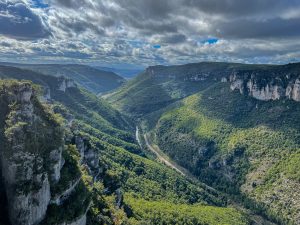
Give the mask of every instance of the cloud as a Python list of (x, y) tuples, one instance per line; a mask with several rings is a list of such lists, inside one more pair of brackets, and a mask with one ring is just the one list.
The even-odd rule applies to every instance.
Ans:
[(7, 50), (10, 49), (21, 57), (36, 60), (58, 60), (85, 62), (125, 63), (146, 65), (162, 63), (166, 64), (192, 62), (207, 60), (276, 63), (299, 59), (300, 45), (300, 4), (299, 0), (254, 0), (250, 1), (230, 0), (138, 0), (103, 0), (99, 1), (85, 0), (24, 0), (20, 3), (15, 0), (6, 1), (0, 0), (0, 33), (8, 38), (0, 46), (0, 50), (3, 50), (2, 56), (7, 55)]
[(18, 39), (35, 39), (48, 37), (50, 34), (49, 32), (43, 23), (39, 15), (38, 15), (31, 10), (28, 5), (23, 2), (9, 1), (0, 1), (0, 34)]
[(274, 13), (282, 11), (287, 8), (293, 7), (300, 4), (295, 0), (275, 0), (277, 1), (269, 0), (253, 0), (249, 1), (231, 0), (226, 0), (222, 1), (218, 0), (186, 0), (184, 5), (188, 8), (194, 8), (198, 10), (207, 14), (211, 14), (222, 15), (228, 17), (234, 18), (239, 17), (246, 17), (250, 16), (251, 17), (256, 16), (263, 15), (264, 17), (270, 15), (274, 16)]
[(111, 0), (93, 1), (87, 0), (49, 0), (53, 7), (52, 8), (51, 24), (57, 32), (66, 36), (91, 36), (103, 38), (108, 37), (112, 37), (115, 39), (127, 39), (143, 41), (152, 43), (169, 44), (179, 44), (184, 41), (188, 43), (188, 39), (194, 39), (194, 41), (201, 39), (206, 39), (213, 36), (222, 39), (245, 39), (286, 38), (299, 36), (300, 14), (296, 9), (300, 9), (300, 3), (296, 0), (285, 1), (261, 0), (246, 1), (232, 0), (221, 1), (217, 0), (203, 0), (199, 1), (191, 0), (167, 0), (163, 1), (157, 0), (142, 0), (138, 1), (132, 0), (121, 0), (123, 1)]
[(269, 19), (262, 21), (249, 20), (245, 19), (235, 20), (228, 22), (218, 24), (218, 32), (215, 34), (225, 38), (251, 38), (255, 39), (270, 38), (279, 38), (300, 37), (300, 18), (291, 19), (287, 20), (279, 18), (272, 18), (274, 19)]

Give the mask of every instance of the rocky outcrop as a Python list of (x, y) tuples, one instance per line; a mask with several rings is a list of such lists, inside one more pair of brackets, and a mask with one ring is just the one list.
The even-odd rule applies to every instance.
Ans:
[(49, 102), (51, 99), (51, 91), (49, 87), (48, 86), (44, 86), (43, 88), (43, 92), (41, 96), (39, 98), (40, 101), (43, 102)]
[[(16, 225), (33, 225), (42, 223), (46, 217), (46, 214), (50, 204), (61, 205), (74, 191), (82, 177), (74, 177), (71, 184), (57, 196), (51, 200), (51, 196), (56, 189), (56, 185), (60, 185), (61, 173), (63, 167), (65, 163), (62, 153), (64, 150), (63, 128), (38, 100), (39, 100), (30, 82), (13, 82), (6, 85), (0, 84), (0, 105), (6, 107), (1, 111), (0, 118), (0, 128), (5, 131), (4, 134), (0, 134), (1, 141), (0, 150), (0, 160), (2, 179), (3, 177), (4, 190), (7, 197), (7, 207), (11, 224)], [(86, 221), (85, 214), (78, 218), (74, 219), (74, 222), (64, 224), (81, 225), (85, 225)], [(89, 153), (87, 159), (91, 159), (93, 154)], [(66, 87), (70, 86), (67, 83)]]
[(44, 218), (50, 199), (50, 186), (48, 178), (48, 174), (44, 167), (45, 157), (40, 154), (29, 148), (28, 137), (26, 134), (26, 130), (31, 128), (35, 122), (37, 115), (34, 114), (34, 106), (32, 102), (34, 91), (29, 83), (23, 83), (19, 85), (13, 85), (10, 87), (10, 91), (7, 95), (10, 105), (14, 105), (7, 117), (7, 128), (5, 134), (5, 148), (1, 152), (2, 175), (3, 175), (8, 202), (9, 214), (10, 220), (14, 225), (29, 224), (37, 224)]
[(222, 77), (221, 80), (222, 83), (226, 83), (227, 82), (227, 78), (226, 77)]
[(52, 198), (50, 203), (52, 204), (61, 205), (62, 205), (65, 200), (68, 199), (68, 198), (73, 192), (77, 186), (80, 181), (81, 181), (81, 177), (78, 178), (78, 179), (70, 183), (66, 189), (61, 193)]
[(68, 78), (62, 77), (61, 76), (58, 80), (59, 84), (58, 82), (58, 90), (65, 92), (66, 90), (66, 89), (74, 87), (78, 87), (77, 86), (74, 80)]
[(51, 181), (54, 181), (52, 182), (57, 183), (59, 181), (60, 177), (60, 172), (65, 162), (63, 157), (62, 156), (62, 148), (59, 148), (59, 149), (51, 151), (49, 155), (50, 162), (51, 162), (50, 168), (51, 174), (50, 172)]
[(284, 94), (284, 88), (278, 85), (266, 84), (266, 86), (260, 88), (258, 85), (251, 80), (250, 79), (247, 83), (248, 94), (253, 97), (259, 100), (265, 100), (263, 101), (272, 100), (277, 100), (281, 98)]
[(80, 155), (80, 158), (81, 164), (84, 158), (84, 154), (87, 148), (87, 146), (85, 142), (86, 141), (82, 136), (76, 135), (74, 137), (74, 143), (76, 146), (78, 150)]
[[(100, 181), (105, 169), (99, 165), (99, 149), (92, 145), (89, 138), (81, 134), (76, 125), (76, 120), (73, 124), (74, 117), (64, 106), (57, 104), (48, 105), (53, 101), (48, 101), (50, 94), (42, 99), (37, 96), (38, 90), (34, 90), (30, 82), (20, 82), (14, 81), (7, 86), (0, 82), (0, 104), (1, 108), (0, 115), (0, 173), (1, 177), (0, 184), (5, 187), (0, 187), (1, 197), (5, 196), (5, 203), (3, 208), (8, 210), (9, 217), (10, 223), (16, 225), (58, 224), (69, 225), (86, 225), (87, 211), (91, 202), (92, 190), (89, 185), (93, 185), (93, 181)], [(63, 95), (62, 91), (67, 91), (67, 88), (74, 87), (75, 84), (62, 81), (61, 86), (56, 88), (57, 83), (53, 81), (52, 86), (48, 84), (54, 99), (58, 95)], [(121, 208), (123, 204), (123, 196), (121, 190), (111, 189), (109, 193), (116, 193), (116, 207)], [(58, 118), (53, 112), (60, 114), (65, 120)], [(80, 153), (80, 158), (76, 150)]]
[(90, 175), (95, 179), (93, 180), (97, 180), (97, 177), (101, 171), (101, 169), (99, 166), (99, 155), (98, 151), (91, 146), (89, 142), (89, 139), (80, 135), (75, 135), (74, 139), (74, 143), (76, 146), (80, 154), (81, 158), (81, 163), (86, 165)]
[(250, 96), (259, 100), (265, 101), (274, 100), (285, 99), (283, 98), (291, 99), (298, 102), (300, 101), (300, 79), (298, 75), (291, 75), (289, 74), (285, 76), (281, 74), (270, 76), (265, 76), (259, 73), (234, 72), (229, 76), (230, 84), (230, 90), (238, 90), (242, 94)]
[(290, 99), (292, 99), (296, 101), (300, 101), (300, 78), (299, 78), (294, 81), (295, 82), (290, 82), (287, 87), (286, 90), (285, 95)]
[[(3, 155), (2, 160), (3, 166), (2, 170), (5, 181), (6, 190), (8, 201), (10, 221), (14, 224), (35, 224), (39, 222), (44, 218), (50, 198), (50, 185), (48, 179), (47, 174), (41, 171), (42, 164), (42, 160), (39, 156), (37, 159), (34, 155), (27, 153), (19, 152), (18, 154), (14, 154), (8, 161)], [(37, 166), (39, 168), (33, 168)], [(33, 170), (37, 169), (37, 171)]]
[(12, 224), (36, 224), (42, 221), (46, 214), (46, 212), (50, 199), (50, 187), (48, 179), (44, 174), (39, 175), (45, 177), (43, 180), (37, 181), (41, 186), (37, 190), (33, 190), (28, 193), (16, 194), (14, 192), (8, 191), (9, 206), (9, 210), (10, 220)]
[(116, 206), (117, 208), (121, 208), (121, 207), (123, 203), (123, 196), (122, 192), (120, 188), (119, 188), (115, 191), (116, 197)]

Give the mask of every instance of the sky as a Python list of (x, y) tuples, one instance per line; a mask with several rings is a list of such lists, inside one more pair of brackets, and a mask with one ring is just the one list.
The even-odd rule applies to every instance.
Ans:
[(166, 0), (0, 0), (0, 61), (31, 63), (80, 63), (110, 67), (139, 68), (159, 64), (169, 65), (205, 61), (219, 61), (253, 63), (270, 63), (279, 64), (300, 61), (300, 0)]

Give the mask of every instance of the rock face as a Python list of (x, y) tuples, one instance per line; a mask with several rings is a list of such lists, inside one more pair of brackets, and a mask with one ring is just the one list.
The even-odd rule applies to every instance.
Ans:
[(87, 165), (88, 170), (90, 175), (95, 179), (93, 180), (97, 180), (97, 177), (101, 171), (101, 169), (99, 166), (99, 154), (97, 150), (92, 148), (90, 144), (88, 139), (80, 135), (75, 135), (74, 139), (74, 143), (76, 146), (80, 154), (81, 158), (81, 163)]
[(300, 101), (300, 75), (294, 75), (287, 74), (285, 77), (281, 74), (276, 74), (271, 77), (266, 76), (266, 77), (259, 73), (237, 72), (233, 72), (229, 77), (231, 90), (238, 90), (242, 94), (247, 95), (262, 101), (277, 100), (285, 98), (291, 99), (295, 101)]
[(47, 102), (51, 100), (51, 92), (49, 87), (48, 86), (44, 86), (43, 90), (43, 94), (40, 98), (41, 101), (43, 102)]
[(294, 81), (296, 82), (290, 82), (287, 87), (286, 89), (286, 93), (285, 93), (288, 98), (291, 99), (295, 100), (296, 101), (300, 101), (300, 80), (299, 78)]
[(66, 89), (74, 87), (78, 87), (77, 86), (74, 80), (68, 78), (62, 77), (60, 77), (59, 80), (58, 86), (58, 90), (65, 92), (66, 90)]
[(69, 198), (69, 197), (77, 186), (80, 181), (81, 181), (81, 177), (79, 178), (75, 181), (74, 182), (69, 184), (69, 185), (64, 191), (64, 192), (59, 195), (54, 197), (51, 201), (51, 204), (62, 205), (65, 200)]
[(222, 77), (221, 80), (222, 83), (226, 83), (227, 82), (227, 78), (226, 77)]
[(25, 83), (11, 87), (11, 91), (7, 96), (9, 103), (14, 105), (15, 109), (10, 109), (10, 112), (8, 116), (6, 133), (5, 134), (6, 139), (4, 148), (1, 152), (2, 175), (3, 175), (8, 200), (9, 216), (13, 225), (26, 224), (37, 224), (44, 218), (50, 199), (50, 186), (48, 178), (48, 174), (44, 167), (45, 160), (44, 156), (28, 148), (28, 136), (26, 135), (27, 129), (31, 129), (35, 122), (37, 115), (35, 115), (34, 110), (35, 106), (32, 102), (33, 98), (33, 90), (30, 84)]
[[(49, 204), (52, 204), (51, 199), (52, 191), (61, 178), (61, 171), (65, 163), (62, 153), (64, 150), (64, 138), (62, 127), (41, 104), (31, 84), (26, 82), (12, 82), (12, 84), (4, 85), (0, 83), (0, 103), (2, 107), (0, 118), (0, 129), (6, 132), (0, 133), (0, 161), (2, 178), (1, 183), (4, 183), (4, 188), (7, 198), (7, 207), (11, 224), (16, 225), (31, 225), (40, 224), (45, 218)], [(71, 187), (66, 187), (61, 196), (57, 199), (58, 205), (66, 199), (81, 180), (81, 176)], [(80, 225), (84, 225), (86, 222), (86, 214), (74, 219), (74, 222), (69, 224)], [(71, 86), (66, 83), (66, 87)], [(93, 157), (89, 153), (89, 158)]]
[(59, 149), (51, 151), (49, 155), (49, 158), (51, 162), (51, 167), (50, 171), (51, 171), (50, 175), (51, 179), (54, 183), (57, 183), (59, 181), (60, 177), (60, 172), (64, 164), (64, 160), (62, 156), (62, 148), (59, 148)]

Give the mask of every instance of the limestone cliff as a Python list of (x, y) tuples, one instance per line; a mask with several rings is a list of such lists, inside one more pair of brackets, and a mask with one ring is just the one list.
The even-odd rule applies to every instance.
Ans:
[(39, 97), (40, 101), (45, 102), (51, 102), (52, 100), (52, 95), (58, 91), (62, 92), (66, 92), (67, 89), (72, 88), (77, 88), (77, 85), (74, 80), (68, 78), (62, 77), (60, 77), (56, 78), (52, 77), (53, 82), (49, 87), (49, 84), (43, 82), (39, 83), (43, 89), (41, 94)]
[(274, 100), (284, 99), (284, 98), (293, 100), (299, 102), (300, 100), (300, 75), (296, 74), (286, 73), (281, 72), (279, 73), (274, 73), (266, 74), (262, 71), (252, 72), (254, 71), (235, 71), (229, 76), (230, 86), (231, 90), (239, 90), (240, 93), (246, 95), (251, 96), (259, 100), (265, 101)]
[[(50, 183), (58, 181), (60, 176), (61, 160), (62, 162), (61, 152), (63, 143), (62, 138), (63, 133), (59, 126), (53, 118), (48, 113), (43, 111), (43, 107), (38, 102), (31, 84), (26, 82), (22, 83), (13, 83), (1, 86), (1, 103), (6, 102), (6, 115), (2, 115), (1, 122), (5, 127), (0, 130), (5, 130), (1, 141), (3, 144), (1, 150), (1, 156), (2, 174), (4, 181), (8, 202), (9, 216), (11, 223), (16, 225), (21, 224), (37, 224), (44, 218), (50, 199)], [(53, 140), (47, 140), (49, 135)], [(45, 145), (48, 141), (52, 144)], [(47, 167), (50, 163), (53, 167)]]
[(102, 168), (99, 167), (99, 155), (98, 150), (92, 147), (87, 137), (82, 137), (84, 136), (78, 134), (74, 136), (73, 141), (77, 148), (80, 154), (80, 159), (81, 163), (86, 165), (89, 173), (93, 178), (95, 180), (97, 180), (98, 175), (102, 172)]
[(58, 80), (58, 90), (65, 92), (66, 90), (67, 89), (73, 87), (77, 87), (77, 86), (74, 80), (67, 78), (63, 77), (59, 77)]
[[(0, 104), (1, 108), (0, 117), (0, 147), (1, 183), (5, 184), (3, 190), (7, 198), (7, 206), (10, 223), (14, 225), (29, 225), (47, 223), (54, 219), (47, 219), (49, 207), (53, 202), (54, 191), (60, 190), (64, 193), (69, 192), (63, 196), (64, 200), (68, 198), (74, 192), (81, 180), (79, 172), (79, 177), (73, 177), (72, 172), (68, 179), (78, 179), (71, 189), (62, 185), (66, 178), (64, 177), (61, 181), (62, 172), (65, 177), (67, 168), (73, 168), (69, 161), (64, 161), (63, 152), (68, 157), (65, 147), (65, 137), (64, 133), (65, 129), (58, 121), (52, 112), (44, 105), (40, 103), (33, 85), (29, 82), (6, 81), (0, 83)], [(72, 219), (57, 221), (65, 224), (85, 224), (86, 219), (85, 216), (90, 201), (86, 198), (86, 209), (83, 204), (83, 214), (71, 213), (77, 216)], [(60, 197), (58, 206), (62, 203)], [(87, 156), (91, 158), (91, 152)], [(91, 165), (96, 165), (98, 161)], [(76, 160), (73, 164), (76, 166)], [(57, 224), (51, 222), (48, 224)]]

